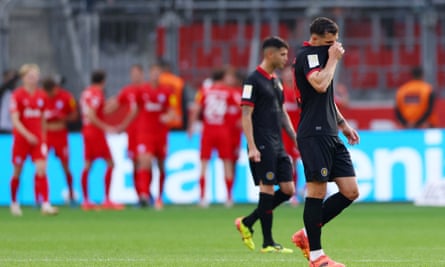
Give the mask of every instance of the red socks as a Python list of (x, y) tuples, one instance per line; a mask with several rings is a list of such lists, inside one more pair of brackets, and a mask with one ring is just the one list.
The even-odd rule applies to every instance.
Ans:
[(36, 198), (37, 202), (43, 201), (43, 203), (48, 202), (49, 197), (48, 196), (48, 190), (49, 192), (48, 185), (48, 181), (46, 175), (37, 175), (36, 173), (35, 178), (35, 190)]
[(201, 200), (204, 199), (205, 195), (205, 191), (206, 185), (205, 176), (201, 176), (199, 180), (200, 190), (200, 198)]
[(17, 177), (13, 176), (10, 183), (11, 191), (11, 196), (12, 202), (16, 202), (17, 198), (17, 195), (19, 183), (19, 179)]
[(145, 169), (141, 169), (137, 171), (137, 175), (136, 184), (135, 186), (139, 196), (150, 196), (151, 175), (151, 173), (149, 170)]
[(112, 177), (113, 168), (112, 167), (108, 167), (106, 170), (105, 177), (104, 176), (105, 184), (105, 196), (106, 200), (107, 200), (111, 199), (109, 197), (111, 185)]
[(227, 192), (227, 198), (228, 200), (232, 200), (232, 194), (233, 182), (233, 178), (231, 177), (226, 177), (225, 180)]

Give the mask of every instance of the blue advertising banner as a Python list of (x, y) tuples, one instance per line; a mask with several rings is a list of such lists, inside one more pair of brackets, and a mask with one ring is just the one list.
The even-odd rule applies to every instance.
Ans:
[[(360, 191), (360, 200), (365, 202), (412, 201), (419, 194), (427, 181), (443, 179), (444, 168), (443, 153), (445, 146), (443, 140), (444, 130), (407, 130), (403, 131), (360, 131), (361, 142), (358, 146), (349, 147), (357, 175)], [(184, 132), (172, 132), (169, 137), (168, 157), (166, 161), (166, 175), (164, 198), (165, 203), (177, 203), (186, 204), (199, 202), (199, 174), (200, 170), (199, 151), (199, 134), (189, 138)], [(127, 143), (126, 136), (122, 135), (110, 135), (108, 139), (115, 163), (111, 188), (111, 199), (123, 203), (136, 203), (137, 199), (133, 186), (133, 165), (126, 152)], [(258, 197), (258, 190), (253, 184), (250, 173), (244, 139), (236, 170), (236, 175), (233, 194), (235, 203), (255, 202)], [(0, 146), (3, 152), (0, 156), (1, 171), (0, 186), (0, 205), (8, 205), (10, 201), (10, 180), (12, 173), (11, 155), (12, 135), (0, 135)], [(206, 198), (211, 203), (225, 202), (226, 196), (222, 163), (215, 155), (209, 164), (207, 179)], [(66, 181), (59, 161), (55, 157), (51, 151), (48, 160), (48, 175), (50, 186), (50, 199), (53, 204), (63, 204), (67, 198), (67, 190)], [(77, 133), (69, 134), (70, 152), (70, 165), (73, 175), (75, 192), (80, 202), (82, 198), (81, 193), (80, 178), (83, 165), (83, 144), (81, 135)], [(105, 163), (99, 159), (94, 164), (89, 176), (89, 188), (90, 198), (95, 202), (102, 203), (104, 196), (104, 183)], [(34, 168), (29, 159), (25, 163), (21, 178), (18, 199), (21, 204), (34, 204)], [(299, 175), (298, 192), (304, 192), (304, 177), (302, 165), (300, 161), (297, 166)], [(158, 196), (158, 172), (155, 168), (151, 190), (154, 197)], [(335, 185), (330, 185), (329, 189), (335, 190)]]

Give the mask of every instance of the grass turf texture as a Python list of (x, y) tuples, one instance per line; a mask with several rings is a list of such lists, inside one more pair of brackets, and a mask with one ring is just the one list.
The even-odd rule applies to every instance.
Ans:
[[(255, 267), (268, 266), (309, 266), (299, 251), (293, 254), (261, 254), (258, 250), (262, 243), (260, 223), (256, 223), (254, 239), (257, 247), (255, 252), (249, 251), (242, 243), (240, 237), (233, 224), (235, 217), (248, 214), (255, 206), (249, 205), (240, 205), (230, 209), (219, 206), (212, 206), (207, 209), (190, 206), (167, 206), (163, 211), (143, 210), (129, 207), (124, 211), (114, 211), (84, 212), (79, 209), (61, 207), (61, 214), (56, 217), (43, 217), (36, 208), (25, 208), (23, 217), (17, 218), (11, 217), (7, 208), (0, 208), (0, 266), (180, 266), (250, 266)], [(443, 208), (423, 208), (415, 207), (410, 204), (354, 204), (351, 208), (323, 229), (324, 233), (323, 240), (324, 250), (334, 259), (344, 263), (348, 266), (404, 266), (445, 266), (445, 213)], [(273, 230), (276, 241), (290, 248), (295, 248), (290, 241), (291, 235), (302, 226), (302, 207), (295, 208), (285, 205), (274, 212), (274, 226)]]

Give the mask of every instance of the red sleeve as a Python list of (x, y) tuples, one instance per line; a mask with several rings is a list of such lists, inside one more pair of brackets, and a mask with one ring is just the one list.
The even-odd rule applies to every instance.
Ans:
[(19, 102), (20, 97), (19, 96), (17, 91), (12, 94), (11, 99), (9, 105), (9, 109), (10, 113), (21, 112), (21, 106)]

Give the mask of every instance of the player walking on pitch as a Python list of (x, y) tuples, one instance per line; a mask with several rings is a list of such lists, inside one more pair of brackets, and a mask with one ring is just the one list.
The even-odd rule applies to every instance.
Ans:
[[(338, 25), (328, 18), (321, 17), (314, 20), (310, 27), (311, 36), (309, 41), (305, 43), (297, 55), (295, 63), (295, 79), (302, 98), (302, 106), (301, 117), (298, 132), (298, 143), (303, 163), (307, 185), (307, 195), (305, 201), (303, 217), (305, 228), (298, 231), (292, 237), (293, 242), (301, 249), (308, 260), (310, 267), (341, 267), (346, 266), (332, 260), (323, 252), (321, 244), (321, 233), (322, 227), (352, 203), (359, 196), (358, 187), (350, 155), (343, 143), (338, 136), (339, 128), (347, 138), (349, 144), (356, 144), (360, 141), (358, 134), (346, 121), (335, 104), (334, 99), (333, 79), (337, 64), (345, 52), (341, 43), (337, 42), (338, 34)], [(324, 200), (327, 192), (327, 184), (333, 180), (338, 186), (339, 192)]]
[[(260, 190), (258, 207), (247, 217), (235, 219), (235, 224), (242, 237), (244, 244), (249, 248), (253, 250), (255, 246), (252, 239), (252, 225), (260, 218), (263, 236), (263, 245), (261, 251), (265, 253), (269, 252), (292, 253), (293, 251), (276, 243), (272, 236), (273, 211), (277, 206), (286, 201), (294, 194), (295, 188), (292, 178), (292, 168), (290, 160), (284, 149), (280, 130), (284, 128), (289, 136), (296, 142), (296, 135), (286, 111), (283, 106), (284, 102), (283, 89), (282, 85), (273, 72), (277, 69), (283, 69), (288, 61), (288, 44), (278, 37), (269, 37), (262, 43), (263, 60), (254, 72), (250, 74), (244, 83), (242, 95), (242, 127), (247, 140), (249, 162), (252, 175), (254, 179), (255, 185), (259, 185)], [(275, 184), (279, 184), (279, 189), (274, 191)]]
[(11, 181), (11, 194), (12, 200), (10, 208), (12, 215), (17, 216), (22, 216), (22, 211), (17, 200), (17, 193), (19, 185), (19, 178), (25, 161), (28, 155), (31, 156), (36, 168), (35, 178), (34, 182), (36, 203), (42, 201), (41, 212), (47, 215), (54, 215), (58, 213), (58, 209), (50, 205), (48, 194), (49, 196), (48, 182), (46, 174), (46, 157), (47, 153), (45, 124), (44, 113), (47, 105), (45, 93), (38, 86), (40, 74), (39, 66), (32, 64), (24, 64), (19, 71), (23, 82), (23, 86), (15, 90), (12, 96), (10, 106), (10, 110), (13, 126), (13, 135), (14, 139), (13, 144), (12, 158), (14, 167), (14, 172)]

